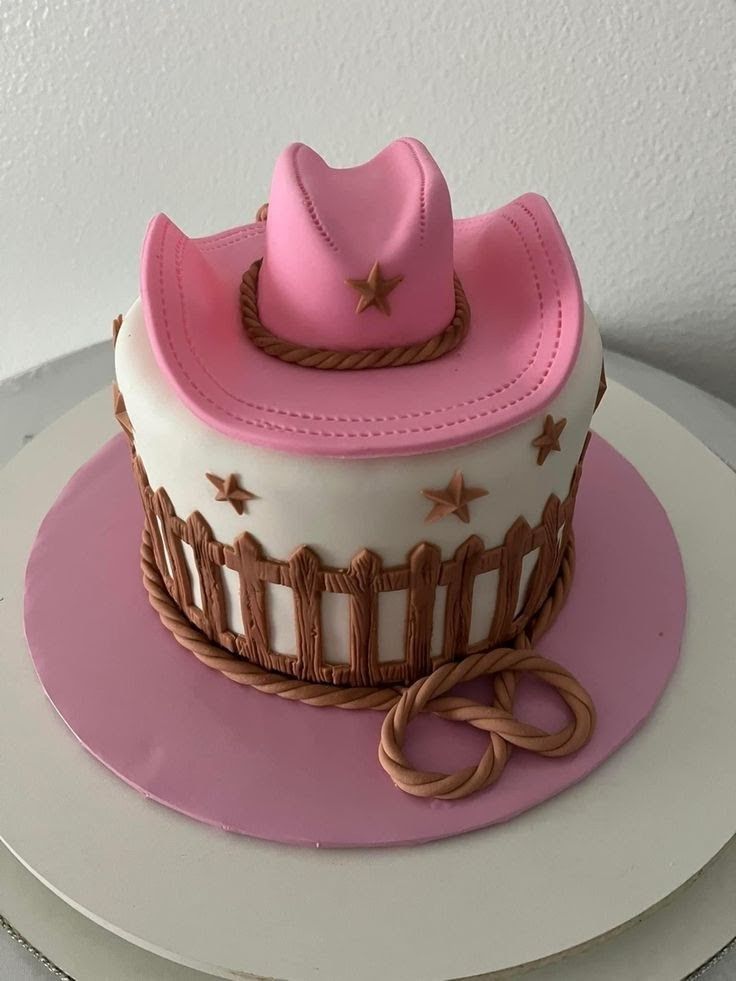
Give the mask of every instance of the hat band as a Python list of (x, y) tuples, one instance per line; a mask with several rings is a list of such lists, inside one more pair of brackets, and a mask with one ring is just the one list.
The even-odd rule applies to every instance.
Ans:
[(292, 364), (325, 370), (356, 370), (413, 365), (434, 360), (454, 350), (466, 336), (470, 320), (469, 305), (459, 278), (454, 273), (455, 312), (448, 326), (431, 338), (411, 345), (357, 350), (335, 350), (297, 345), (278, 337), (263, 324), (259, 317), (257, 299), (258, 276), (262, 260), (258, 259), (243, 274), (240, 289), (240, 306), (243, 325), (252, 343), (268, 355)]

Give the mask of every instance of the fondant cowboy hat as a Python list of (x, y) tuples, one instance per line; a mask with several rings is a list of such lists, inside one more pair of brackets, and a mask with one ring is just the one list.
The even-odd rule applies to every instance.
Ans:
[(211, 427), (237, 439), (297, 453), (345, 457), (420, 453), (473, 441), (503, 431), (538, 413), (560, 391), (576, 359), (582, 330), (583, 304), (575, 267), (561, 231), (546, 200), (530, 193), (491, 213), (453, 221), (448, 188), (436, 163), (420, 141), (397, 139), (365, 165), (335, 170), (304, 144), (291, 144), (276, 161), (266, 219), (199, 240), (188, 238), (163, 214), (149, 225), (142, 256), (142, 296), (148, 333), (158, 362), (184, 403)]

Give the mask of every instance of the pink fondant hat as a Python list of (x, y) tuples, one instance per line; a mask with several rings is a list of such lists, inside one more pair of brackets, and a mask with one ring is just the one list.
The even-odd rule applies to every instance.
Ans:
[(546, 200), (531, 193), (485, 215), (453, 221), (447, 185), (437, 165), (421, 142), (407, 138), (394, 141), (369, 162), (354, 168), (333, 169), (304, 144), (291, 144), (278, 159), (273, 176), (267, 219), (206, 238), (188, 239), (164, 214), (149, 225), (142, 254), (142, 296), (147, 326), (157, 361), (184, 403), (208, 425), (235, 438), (289, 452), (344, 457), (413, 454), (470, 442), (505, 430), (540, 412), (562, 387), (577, 357), (583, 318), (582, 298), (573, 260)]

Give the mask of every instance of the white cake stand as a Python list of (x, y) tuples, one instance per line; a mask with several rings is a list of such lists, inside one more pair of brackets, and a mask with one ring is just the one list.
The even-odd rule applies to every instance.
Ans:
[[(711, 864), (692, 881), (645, 916), (616, 933), (541, 966), (521, 970), (525, 981), (680, 981), (692, 970), (697, 970), (732, 939), (736, 920), (736, 839), (732, 841)], [(204, 981), (213, 977), (153, 954), (115, 935), (64, 903), (0, 846), (0, 904), (17, 931), (56, 965), (62, 965), (65, 972), (76, 981)], [(516, 971), (502, 974), (476, 976), (473, 981), (519, 976)], [(733, 976), (719, 964), (713, 966), (719, 979), (726, 981)], [(38, 981), (48, 978), (46, 971), (39, 966)], [(709, 969), (705, 978), (716, 980)], [(0, 978), (4, 976), (0, 957)], [(16, 979), (18, 971), (6, 977)]]
[(615, 931), (659, 904), (695, 876), (727, 844), (736, 826), (736, 764), (732, 734), (736, 668), (732, 642), (736, 632), (736, 477), (696, 439), (651, 405), (612, 383), (595, 427), (638, 467), (667, 509), (684, 553), (690, 604), (683, 660), (651, 722), (636, 738), (582, 784), (505, 826), (414, 849), (322, 852), (272, 845), (217, 832), (138, 797), (83, 751), (47, 705), (25, 650), (21, 622), (22, 570), (37, 524), (65, 480), (111, 432), (107, 393), (91, 398), (36, 439), (12, 463), (0, 479), (6, 521), (2, 529), (7, 585), (0, 611), (3, 676), (0, 697), (0, 837), (38, 879), (88, 917), (127, 940), (180, 963), (223, 977), (265, 976), (292, 979), (444, 979), (481, 975), (549, 958)]

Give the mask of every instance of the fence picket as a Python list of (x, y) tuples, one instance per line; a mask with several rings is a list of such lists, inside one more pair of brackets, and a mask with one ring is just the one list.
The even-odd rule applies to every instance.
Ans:
[(508, 639), (518, 600), (523, 559), (531, 544), (532, 533), (526, 519), (518, 518), (505, 535), (502, 553), (494, 614), (488, 638), (488, 645), (491, 646)]
[(293, 553), (289, 561), (289, 573), (294, 602), (297, 644), (297, 658), (294, 671), (300, 678), (318, 677), (322, 662), (321, 621), (320, 576), (321, 569), (318, 557), (310, 548), (303, 546)]
[(248, 533), (244, 533), (236, 539), (233, 546), (236, 553), (240, 587), (241, 614), (244, 627), (241, 643), (237, 644), (239, 651), (248, 659), (264, 664), (268, 663), (269, 649), (265, 590), (265, 585), (260, 576), (260, 565), (262, 558), (262, 550), (256, 539)]
[(409, 584), (408, 588), (405, 639), (405, 653), (407, 670), (414, 678), (430, 672), (431, 668), (431, 647), (436, 589), (439, 580), (441, 568), (441, 552), (436, 546), (428, 543), (420, 543), (412, 551), (409, 557)]
[(473, 587), (480, 559), (484, 549), (482, 540), (478, 536), (472, 535), (455, 551), (454, 558), (456, 565), (455, 576), (447, 587), (443, 655), (443, 659), (451, 660), (467, 651), (472, 609)]
[(193, 597), (190, 576), (186, 563), (181, 540), (175, 531), (173, 525), (176, 514), (172, 503), (165, 489), (159, 488), (154, 495), (154, 513), (160, 517), (167, 548), (172, 568), (173, 586), (173, 595), (179, 605), (188, 613), (193, 604)]
[(375, 581), (381, 573), (381, 559), (369, 550), (363, 549), (353, 557), (348, 568), (348, 581), (350, 589), (349, 645), (350, 665), (357, 685), (371, 685), (378, 684), (380, 680), (378, 665), (377, 640), (377, 605), (378, 594), (375, 588)]
[(557, 567), (559, 554), (558, 533), (560, 525), (560, 501), (554, 493), (548, 499), (542, 514), (541, 527), (543, 531), (543, 540), (539, 548), (537, 560), (528, 585), (524, 608), (517, 619), (523, 622), (537, 609), (547, 593)]
[(226, 607), (221, 568), (213, 559), (210, 544), (214, 539), (209, 525), (199, 512), (193, 512), (187, 520), (188, 536), (193, 550), (201, 588), (204, 632), (215, 641), (228, 630)]

